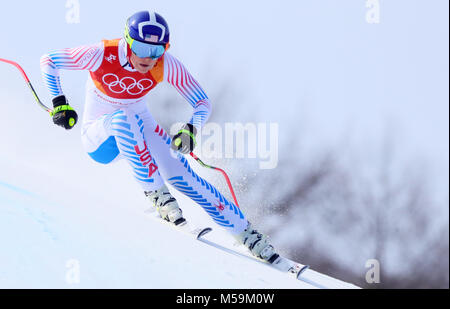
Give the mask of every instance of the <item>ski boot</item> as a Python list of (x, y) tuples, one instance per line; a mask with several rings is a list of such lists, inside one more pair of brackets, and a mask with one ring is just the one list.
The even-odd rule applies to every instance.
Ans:
[(273, 247), (268, 241), (268, 236), (262, 234), (253, 228), (249, 221), (247, 228), (243, 232), (239, 234), (234, 236), (240, 244), (246, 246), (255, 257), (262, 259), (272, 264), (279, 256), (275, 251)]
[(176, 225), (183, 225), (186, 221), (182, 215), (182, 211), (179, 206), (175, 198), (171, 194), (168, 189), (166, 185), (158, 190), (154, 191), (144, 191), (145, 195), (149, 198), (151, 202), (153, 207), (155, 207), (162, 219), (170, 222)]

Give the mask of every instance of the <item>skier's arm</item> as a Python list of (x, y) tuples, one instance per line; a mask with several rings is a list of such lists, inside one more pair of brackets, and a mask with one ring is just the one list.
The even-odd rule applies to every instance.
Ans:
[(171, 84), (190, 104), (193, 108), (193, 114), (189, 123), (186, 123), (177, 134), (173, 137), (171, 146), (173, 149), (185, 154), (190, 152), (196, 147), (196, 142), (195, 138), (198, 131), (199, 132), (208, 119), (211, 113), (211, 105), (208, 97), (196, 80), (191, 75), (180, 61), (168, 53), (166, 53), (164, 57), (164, 72), (165, 80)]
[(104, 50), (102, 42), (94, 45), (82, 46), (74, 48), (69, 48), (57, 50), (44, 55), (41, 57), (40, 62), (41, 69), (44, 82), (53, 98), (64, 94), (63, 93), (60, 81), (60, 70), (87, 70), (94, 71), (101, 65)]
[(54, 123), (67, 129), (71, 129), (76, 124), (78, 117), (76, 112), (69, 104), (62, 90), (60, 80), (60, 69), (73, 70), (86, 70), (95, 71), (101, 64), (103, 57), (103, 43), (98, 44), (89, 46), (82, 46), (74, 48), (68, 48), (54, 51), (42, 56), (40, 60), (41, 69), (44, 82), (48, 89), (52, 97), (53, 106), (52, 117)]
[(189, 123), (196, 128), (197, 132), (199, 132), (210, 116), (211, 112), (211, 105), (209, 99), (203, 89), (187, 70), (181, 62), (170, 54), (166, 53), (164, 57), (164, 79), (172, 85), (189, 103), (193, 108), (193, 114)]

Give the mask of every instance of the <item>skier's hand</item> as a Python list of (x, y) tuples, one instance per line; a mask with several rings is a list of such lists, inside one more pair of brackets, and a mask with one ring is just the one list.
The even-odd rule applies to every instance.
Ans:
[(63, 127), (67, 130), (72, 129), (77, 122), (78, 116), (75, 110), (69, 105), (65, 95), (61, 95), (56, 97), (52, 100), (54, 108), (51, 114), (54, 123), (59, 126)]
[(173, 137), (172, 141), (171, 146), (173, 150), (178, 151), (184, 154), (186, 154), (190, 152), (194, 149), (196, 145), (196, 141), (195, 137), (197, 132), (196, 133), (196, 129), (192, 124), (188, 123), (181, 128), (181, 130)]

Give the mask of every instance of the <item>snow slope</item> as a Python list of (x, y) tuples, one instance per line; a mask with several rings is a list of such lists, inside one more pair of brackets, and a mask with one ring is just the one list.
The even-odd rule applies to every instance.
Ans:
[[(126, 198), (111, 192), (93, 192), (84, 186), (74, 187), (68, 177), (61, 177), (51, 169), (22, 162), (18, 165), (14, 158), (3, 153), (0, 157), (0, 288), (281, 288), (352, 288), (353, 286), (309, 270), (305, 274), (305, 282), (299, 281), (259, 263), (218, 250), (149, 218), (142, 208), (126, 205)], [(174, 192), (182, 204), (187, 216), (195, 216), (194, 225), (202, 221), (214, 227), (208, 217), (202, 213), (196, 205)], [(210, 238), (228, 244), (231, 237), (217, 228)]]

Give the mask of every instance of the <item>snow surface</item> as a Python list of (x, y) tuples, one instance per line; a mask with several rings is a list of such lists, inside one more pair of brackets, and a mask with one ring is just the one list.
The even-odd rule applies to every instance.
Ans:
[[(82, 186), (66, 186), (69, 178), (61, 172), (65, 169), (54, 169), (35, 165), (24, 162), (20, 164), (12, 158), (1, 154), (0, 159), (0, 288), (219, 288), (295, 288), (356, 288), (354, 286), (309, 270), (304, 273), (304, 281), (300, 281), (260, 263), (241, 256), (236, 256), (212, 247), (150, 218), (142, 208), (124, 204), (125, 197), (109, 192), (94, 191)], [(224, 231), (219, 229), (197, 205), (177, 192), (173, 192), (183, 206), (186, 217), (191, 218), (192, 224), (200, 226), (209, 225), (215, 229), (209, 238), (227, 245), (231, 244), (231, 237)]]

